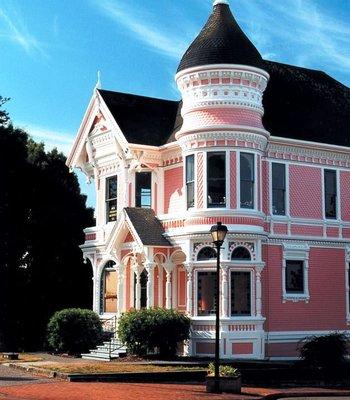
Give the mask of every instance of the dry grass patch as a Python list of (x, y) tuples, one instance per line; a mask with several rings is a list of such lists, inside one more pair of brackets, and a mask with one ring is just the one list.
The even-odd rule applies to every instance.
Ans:
[(44, 359), (42, 358), (32, 354), (23, 353), (19, 353), (19, 357), (18, 360), (11, 360), (7, 358), (3, 358), (3, 353), (0, 353), (0, 364), (3, 363), (7, 363), (12, 362), (10, 363), (27, 362), (34, 362), (41, 361)]
[(83, 374), (106, 373), (132, 373), (155, 372), (171, 372), (188, 371), (203, 370), (206, 368), (196, 367), (172, 366), (163, 366), (143, 364), (130, 364), (114, 362), (97, 362), (93, 363), (89, 362), (85, 363), (80, 362), (78, 363), (52, 363), (45, 364), (44, 368), (53, 371), (70, 374)]

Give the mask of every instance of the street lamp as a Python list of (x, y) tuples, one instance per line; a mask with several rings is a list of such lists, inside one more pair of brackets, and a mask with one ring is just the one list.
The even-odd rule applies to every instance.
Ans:
[(215, 340), (215, 382), (214, 393), (220, 393), (220, 386), (219, 367), (220, 357), (219, 346), (220, 324), (220, 249), (225, 239), (228, 230), (227, 227), (220, 222), (217, 222), (217, 224), (211, 227), (210, 232), (211, 233), (213, 242), (216, 247), (217, 257), (216, 280), (216, 317)]

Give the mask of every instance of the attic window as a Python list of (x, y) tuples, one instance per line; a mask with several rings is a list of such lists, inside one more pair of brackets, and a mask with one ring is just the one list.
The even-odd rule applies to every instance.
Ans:
[(106, 179), (106, 222), (111, 222), (116, 221), (117, 217), (117, 191), (118, 193), (117, 186), (117, 176), (113, 176)]

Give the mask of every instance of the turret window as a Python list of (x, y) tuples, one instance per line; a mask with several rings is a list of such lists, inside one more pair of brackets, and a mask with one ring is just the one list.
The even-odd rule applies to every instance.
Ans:
[(329, 219), (337, 219), (337, 178), (335, 170), (324, 170), (324, 197), (325, 213), (325, 217)]
[(109, 222), (116, 221), (117, 217), (117, 194), (118, 190), (117, 180), (117, 176), (115, 176), (107, 178), (106, 183), (106, 221)]
[(240, 153), (240, 207), (247, 209), (254, 209), (254, 182), (255, 178), (254, 167), (254, 155), (249, 153)]
[(277, 163), (272, 163), (272, 213), (275, 215), (285, 215), (286, 211), (286, 171), (285, 164)]
[(136, 178), (135, 203), (136, 207), (147, 208), (151, 208), (151, 186), (152, 176), (151, 172), (138, 172), (140, 173), (136, 173)]
[(226, 207), (226, 156), (225, 152), (209, 152), (207, 156), (207, 206), (212, 208), (217, 207)]
[(190, 155), (186, 157), (186, 184), (187, 204), (187, 209), (194, 207), (194, 155)]

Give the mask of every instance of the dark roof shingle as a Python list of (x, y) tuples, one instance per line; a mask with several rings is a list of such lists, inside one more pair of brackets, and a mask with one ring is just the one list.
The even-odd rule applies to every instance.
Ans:
[(154, 210), (150, 209), (142, 208), (133, 208), (129, 207), (124, 209), (128, 216), (131, 222), (139, 236), (142, 243), (146, 246), (172, 246), (170, 242), (163, 235), (165, 232), (164, 228), (156, 216)]

